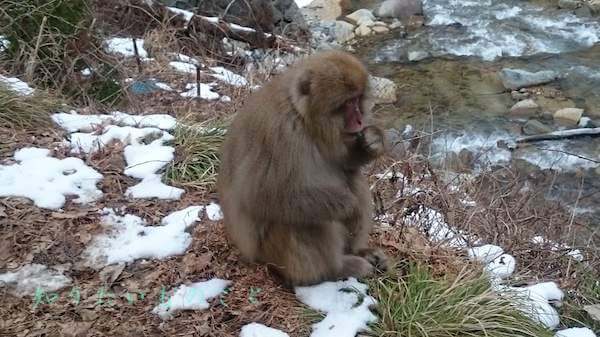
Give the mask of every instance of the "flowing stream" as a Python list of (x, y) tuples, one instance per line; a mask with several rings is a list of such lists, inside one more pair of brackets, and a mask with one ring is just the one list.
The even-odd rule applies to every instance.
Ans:
[[(497, 140), (510, 140), (523, 135), (522, 127), (528, 119), (533, 118), (543, 122), (554, 131), (573, 127), (532, 115), (516, 117), (508, 114), (509, 109), (516, 102), (502, 84), (497, 75), (502, 68), (517, 68), (529, 71), (552, 70), (560, 73), (560, 80), (530, 89), (532, 96), (544, 111), (552, 113), (564, 107), (584, 108), (584, 114), (600, 126), (600, 18), (558, 9), (550, 2), (511, 0), (426, 0), (424, 4), (425, 27), (409, 31), (407, 37), (391, 36), (381, 39), (364, 51), (364, 57), (375, 74), (393, 79), (399, 86), (397, 103), (376, 113), (387, 126), (402, 128), (407, 124), (433, 133), (431, 144), (433, 158), (448, 159), (449, 155), (467, 151), (476, 159), (471, 168), (475, 171), (496, 165), (512, 165), (528, 174), (535, 172), (551, 172), (552, 178), (545, 196), (559, 200), (578, 213), (588, 215), (598, 224), (600, 217), (600, 137), (537, 143), (512, 152), (497, 147)], [(421, 61), (409, 61), (409, 55), (420, 55)]]

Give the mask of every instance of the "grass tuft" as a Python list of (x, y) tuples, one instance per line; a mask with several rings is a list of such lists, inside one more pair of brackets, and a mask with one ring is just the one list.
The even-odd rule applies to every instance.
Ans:
[(62, 102), (40, 90), (36, 90), (34, 94), (26, 96), (18, 94), (2, 85), (0, 85), (0, 127), (12, 129), (12, 130), (21, 129), (29, 130), (41, 128), (47, 128), (53, 125), (50, 115), (60, 107)]
[(372, 282), (371, 291), (378, 300), (381, 319), (372, 327), (376, 336), (431, 337), (474, 336), (499, 337), (551, 337), (553, 333), (525, 316), (512, 305), (509, 299), (497, 297), (491, 289), (488, 279), (480, 273), (467, 272), (465, 268), (455, 277), (442, 279), (434, 277), (429, 269), (423, 266), (410, 265), (406, 275), (400, 277), (386, 276)]
[(195, 188), (209, 190), (213, 187), (216, 182), (216, 178), (220, 161), (219, 156), (220, 147), (223, 142), (226, 130), (224, 122), (208, 121), (191, 125), (179, 124), (174, 131), (174, 144), (177, 150), (176, 157), (172, 164), (168, 168), (165, 176), (168, 183), (185, 187)]

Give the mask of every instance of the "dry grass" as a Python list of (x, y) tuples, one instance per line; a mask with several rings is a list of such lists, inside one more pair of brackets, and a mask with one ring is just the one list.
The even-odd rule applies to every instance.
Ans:
[(53, 113), (61, 106), (62, 101), (43, 92), (38, 90), (33, 94), (29, 96), (25, 96), (19, 95), (4, 86), (0, 84), (0, 127), (12, 129), (30, 130), (35, 129), (47, 129), (53, 127), (50, 115)]

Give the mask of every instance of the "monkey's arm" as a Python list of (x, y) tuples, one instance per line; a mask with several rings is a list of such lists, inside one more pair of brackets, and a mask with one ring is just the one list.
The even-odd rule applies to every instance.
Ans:
[(385, 148), (383, 131), (379, 128), (375, 126), (370, 126), (365, 128), (362, 132), (358, 133), (353, 141), (349, 146), (349, 153), (345, 168), (349, 170), (355, 170), (368, 163), (383, 154)]

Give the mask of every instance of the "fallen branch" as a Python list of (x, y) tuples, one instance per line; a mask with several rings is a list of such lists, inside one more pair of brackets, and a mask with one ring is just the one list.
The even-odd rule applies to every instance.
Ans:
[(552, 132), (544, 134), (522, 137), (515, 140), (517, 144), (537, 142), (541, 141), (569, 139), (587, 136), (596, 137), (600, 136), (600, 127), (596, 128), (583, 128)]

